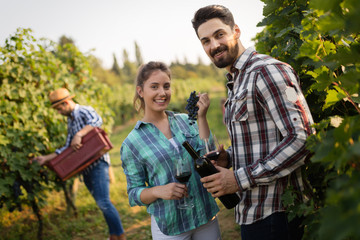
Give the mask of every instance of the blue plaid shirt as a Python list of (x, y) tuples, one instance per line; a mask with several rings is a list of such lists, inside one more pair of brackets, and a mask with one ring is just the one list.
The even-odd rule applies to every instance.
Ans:
[[(84, 106), (77, 104), (76, 104), (74, 109), (71, 114), (72, 115), (68, 117), (67, 122), (67, 132), (68, 130), (66, 142), (64, 146), (60, 148), (56, 149), (55, 153), (59, 154), (65, 150), (66, 148), (70, 147), (71, 142), (76, 133), (86, 126), (86, 125), (90, 125), (94, 127), (101, 127), (102, 123), (102, 119), (91, 106)], [(88, 169), (95, 165), (98, 161), (103, 160), (110, 164), (110, 158), (108, 153), (106, 153), (91, 165), (86, 169)]]
[[(194, 201), (194, 208), (187, 210), (183, 210), (177, 209), (178, 200), (168, 200), (158, 199), (154, 202), (148, 205), (141, 202), (140, 197), (141, 192), (146, 188), (163, 185), (176, 181), (174, 172), (175, 166), (175, 160), (179, 156), (174, 152), (175, 148), (172, 144), (153, 124), (140, 121), (138, 121), (135, 127), (130, 133), (124, 141), (120, 150), (123, 168), (127, 179), (127, 189), (129, 197), (129, 202), (131, 206), (146, 206), (148, 213), (154, 217), (161, 231), (167, 235), (176, 235), (196, 228), (206, 223), (216, 215), (219, 210), (217, 205), (214, 199), (201, 184), (200, 177), (196, 172), (192, 163), (192, 174), (189, 181), (189, 192)], [(174, 142), (179, 146), (179, 149), (183, 149), (182, 154), (184, 160), (192, 161), (191, 157), (181, 145), (186, 139), (200, 155), (205, 153), (205, 147), (200, 139), (197, 124), (190, 125), (186, 114), (175, 114), (172, 112), (167, 112), (171, 130)]]

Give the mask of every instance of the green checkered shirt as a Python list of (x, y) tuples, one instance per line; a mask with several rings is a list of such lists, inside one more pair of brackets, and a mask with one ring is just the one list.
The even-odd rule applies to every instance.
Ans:
[[(193, 199), (195, 207), (189, 210), (177, 209), (178, 200), (168, 200), (158, 199), (154, 202), (148, 205), (141, 202), (140, 197), (141, 192), (146, 188), (167, 184), (172, 182), (176, 182), (174, 170), (175, 168), (174, 164), (177, 157), (175, 154), (175, 148), (167, 138), (152, 124), (138, 121), (135, 127), (130, 133), (124, 141), (120, 149), (122, 164), (127, 180), (127, 189), (129, 197), (129, 202), (131, 206), (146, 206), (149, 214), (153, 215), (161, 231), (167, 235), (175, 235), (183, 233), (196, 228), (206, 223), (216, 215), (219, 209), (214, 199), (201, 184), (200, 177), (194, 169), (194, 164), (191, 164), (192, 168), (192, 174), (189, 181), (189, 192)], [(205, 147), (200, 139), (197, 124), (190, 125), (186, 114), (176, 114), (167, 111), (170, 126), (174, 141), (182, 151), (183, 158), (192, 161), (191, 157), (181, 145), (185, 140), (189, 142), (199, 154), (205, 154)]]

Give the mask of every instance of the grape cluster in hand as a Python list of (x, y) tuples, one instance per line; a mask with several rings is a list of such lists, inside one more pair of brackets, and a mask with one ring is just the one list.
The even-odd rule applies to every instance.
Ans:
[(188, 117), (190, 124), (191, 125), (195, 123), (197, 119), (197, 113), (199, 109), (196, 105), (199, 100), (199, 98), (196, 94), (196, 91), (192, 91), (194, 92), (191, 92), (190, 96), (187, 100), (188, 103), (187, 104), (185, 108), (188, 112)]

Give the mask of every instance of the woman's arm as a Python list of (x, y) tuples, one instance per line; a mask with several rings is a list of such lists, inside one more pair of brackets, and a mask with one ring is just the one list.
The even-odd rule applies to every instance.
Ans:
[(183, 184), (173, 182), (165, 185), (155, 186), (147, 186), (146, 182), (147, 180), (147, 175), (146, 166), (141, 163), (138, 158), (139, 155), (136, 148), (126, 138), (121, 147), (120, 153), (121, 155), (122, 165), (127, 181), (127, 191), (128, 193), (130, 206), (134, 206), (137, 205), (142, 206), (147, 205), (152, 203), (158, 199), (164, 199), (168, 200), (173, 199), (179, 199), (186, 195), (187, 195), (187, 187)]
[(201, 139), (208, 139), (210, 135), (210, 131), (207, 119), (206, 117), (207, 111), (210, 105), (210, 100), (207, 93), (199, 93), (199, 100), (197, 104), (198, 108), (199, 106), (198, 115), (198, 119), (199, 135)]
[(182, 198), (186, 195), (187, 192), (186, 185), (178, 183), (173, 182), (165, 185), (160, 186), (156, 186), (149, 188), (144, 189), (141, 193), (140, 196), (141, 201), (145, 204), (149, 204), (157, 200), (157, 199), (172, 200), (178, 200)]

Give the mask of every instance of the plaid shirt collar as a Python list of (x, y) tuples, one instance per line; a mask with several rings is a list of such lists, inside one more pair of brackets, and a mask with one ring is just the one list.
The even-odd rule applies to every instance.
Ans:
[(247, 48), (234, 63), (232, 67), (231, 68), (231, 72), (228, 73), (227, 72), (226, 77), (228, 81), (227, 85), (228, 89), (232, 91), (232, 90), (234, 83), (238, 79), (238, 75), (244, 70), (245, 70), (250, 60), (255, 53), (256, 55), (256, 51), (252, 48)]
[[(137, 129), (139, 129), (141, 126), (142, 125), (144, 124), (145, 125), (150, 123), (146, 122), (140, 120), (138, 121), (137, 122), (134, 128)], [(168, 117), (172, 118), (175, 117), (174, 112), (168, 111), (166, 109), (165, 113), (169, 116)]]
[(69, 119), (73, 121), (75, 119), (78, 117), (79, 117), (79, 108), (80, 108), (79, 104), (76, 104), (73, 110), (70, 114), (70, 116), (68, 116)]

